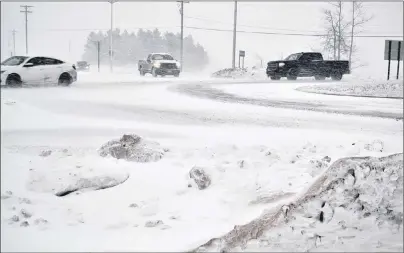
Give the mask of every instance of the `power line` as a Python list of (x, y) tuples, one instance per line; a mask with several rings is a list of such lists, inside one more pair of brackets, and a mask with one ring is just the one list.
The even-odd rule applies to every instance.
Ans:
[[(285, 33), (269, 32), (251, 31), (237, 30), (237, 33), (246, 33), (255, 34), (274, 35), (295, 36), (319, 37), (327, 36), (327, 34), (314, 34), (294, 33)], [(185, 28), (199, 30), (219, 31), (222, 32), (233, 32), (233, 30), (226, 29), (210, 28), (203, 27), (185, 26)], [(401, 38), (404, 36), (400, 35), (354, 35), (354, 37), (360, 37), (371, 38), (382, 37), (380, 38), (393, 37)], [(345, 35), (348, 36), (350, 35)]]
[(33, 12), (28, 9), (33, 7), (35, 6), (33, 6), (23, 5), (19, 6), (25, 9), (20, 11), (21, 13), (25, 13), (25, 27), (26, 43), (26, 53), (28, 56), (28, 13), (32, 13)]
[[(306, 30), (299, 30), (280, 28), (276, 28), (264, 26), (258, 26), (242, 24), (238, 24), (236, 25), (242, 27), (257, 28), (268, 29), (272, 30), (281, 31), (286, 31), (305, 32), (310, 32), (317, 33), (320, 31)], [(229, 25), (234, 25), (228, 22), (224, 22), (216, 20), (209, 19), (201, 17), (195, 17), (185, 16), (185, 18), (199, 20), (211, 22), (216, 23), (226, 24)]]
[[(297, 36), (304, 36), (319, 37), (326, 36), (326, 34), (322, 34), (318, 33), (318, 34), (295, 33), (268, 32), (260, 31), (255, 31), (237, 30), (237, 33), (250, 33), (254, 34), (273, 35)], [(81, 29), (47, 29), (44, 31), (59, 32), (64, 32), (85, 31), (108, 31), (111, 29), (105, 28), (83, 28)], [(204, 27), (188, 26), (184, 26), (184, 28), (199, 30), (228, 32), (232, 32), (233, 30), (228, 29), (214, 28)], [(395, 38), (402, 38), (404, 35), (354, 35), (354, 37), (375, 38), (379, 37), (384, 38), (388, 37)], [(128, 27), (124, 29), (150, 29), (155, 28), (159, 29), (168, 28), (178, 28), (181, 26), (153, 26), (149, 27)], [(345, 36), (350, 36), (349, 34)]]

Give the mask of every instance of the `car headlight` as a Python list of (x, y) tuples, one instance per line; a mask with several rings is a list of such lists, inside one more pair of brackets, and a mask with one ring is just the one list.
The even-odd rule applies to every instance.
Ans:
[(279, 67), (283, 67), (285, 64), (286, 63), (279, 63)]
[(160, 62), (156, 62), (152, 65), (156, 68), (160, 68)]

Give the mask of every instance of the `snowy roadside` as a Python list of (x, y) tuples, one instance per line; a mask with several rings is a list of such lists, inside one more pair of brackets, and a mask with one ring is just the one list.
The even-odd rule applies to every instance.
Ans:
[[(259, 216), (264, 210), (286, 202), (305, 189), (332, 162), (342, 157), (367, 155), (380, 156), (402, 151), (402, 142), (397, 141), (402, 135), (402, 127), (393, 121), (319, 114), (316, 119), (324, 121), (337, 118), (341, 125), (351, 125), (351, 130), (331, 128), (321, 129), (320, 122), (303, 128), (287, 128), (253, 125), (255, 118), (268, 118), (271, 113), (274, 121), (279, 120), (280, 114), (269, 110), (250, 118), (251, 124), (220, 124), (168, 124), (169, 119), (163, 119), (158, 124), (139, 120), (129, 113), (118, 119), (115, 114), (120, 112), (85, 104), (77, 104), (72, 100), (67, 103), (63, 99), (80, 97), (84, 100), (106, 100), (112, 105), (148, 102), (155, 107), (172, 105), (172, 110), (184, 109), (184, 105), (206, 107), (214, 114), (218, 112), (216, 104), (201, 100), (183, 100), (157, 87), (129, 89), (106, 88), (91, 90), (74, 89), (26, 89), (3, 92), (1, 102), (2, 135), (1, 156), (1, 243), (1, 251), (180, 251), (192, 249), (213, 237), (219, 236), (229, 231), (237, 224), (245, 224)], [(110, 157), (102, 157), (98, 152), (101, 146), (112, 139), (121, 137), (125, 133), (139, 134), (147, 140), (159, 143), (166, 153), (159, 161), (147, 163), (132, 162)], [(211, 185), (201, 191), (193, 183), (189, 175), (194, 166), (201, 168), (211, 177)], [(244, 105), (223, 105), (222, 110), (227, 110), (236, 120), (256, 108), (251, 108), (243, 112)], [(365, 131), (359, 128), (364, 120), (376, 128)], [(293, 119), (302, 113), (283, 110), (287, 117)], [(58, 197), (62, 191), (72, 193)], [(315, 116), (307, 113), (307, 121)]]
[(246, 225), (236, 227), (229, 233), (219, 238), (212, 239), (194, 251), (201, 252), (253, 252), (286, 251), (379, 251), (402, 252), (403, 248), (403, 153), (381, 158), (367, 157), (353, 157), (340, 159), (334, 163), (326, 170), (304, 191), (292, 202), (274, 208)]
[(358, 82), (352, 81), (348, 83), (328, 84), (306, 86), (302, 86), (297, 88), (298, 91), (323, 94), (334, 95), (352, 96), (365, 97), (392, 98), (401, 99), (403, 98), (403, 80), (385, 81), (377, 81), (373, 80), (373, 81)]

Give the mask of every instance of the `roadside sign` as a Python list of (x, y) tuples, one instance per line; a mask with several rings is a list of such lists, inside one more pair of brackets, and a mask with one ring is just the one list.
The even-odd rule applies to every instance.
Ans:
[(239, 53), (240, 58), (241, 57), (245, 57), (245, 51), (240, 50)]
[[(389, 60), (389, 42), (391, 41), (391, 56), (390, 60), (403, 60), (404, 56), (403, 51), (403, 41), (394, 40), (387, 40), (385, 41), (384, 60)], [(399, 47), (400, 45), (400, 49), (399, 51)], [(400, 53), (400, 58), (399, 56)]]
[(387, 40), (385, 41), (384, 60), (388, 60), (388, 67), (387, 80), (389, 80), (390, 76), (390, 68), (391, 60), (397, 60), (397, 70), (396, 79), (398, 79), (399, 75), (399, 73), (400, 61), (403, 60), (403, 52), (402, 48), (403, 44), (403, 41), (391, 40)]

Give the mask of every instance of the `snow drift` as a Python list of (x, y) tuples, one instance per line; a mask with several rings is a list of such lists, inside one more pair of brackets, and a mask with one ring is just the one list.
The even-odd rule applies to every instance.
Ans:
[(296, 89), (296, 90), (305, 92), (314, 93), (333, 95), (358, 96), (365, 97), (393, 98), (400, 99), (404, 98), (403, 97), (403, 80), (381, 81), (372, 80), (372, 81), (349, 83), (322, 85), (303, 86)]
[[(221, 237), (212, 239), (192, 252), (264, 251), (311, 251), (315, 250), (324, 251), (332, 249), (337, 251), (368, 250), (375, 251), (384, 244), (392, 251), (403, 251), (403, 244), (402, 240), (403, 232), (403, 154), (400, 153), (381, 158), (367, 157), (353, 157), (340, 159), (335, 162), (319, 176), (309, 188), (294, 201), (288, 205), (283, 205), (265, 213), (258, 218), (245, 225), (235, 226), (233, 230)], [(374, 240), (372, 236), (379, 239)]]

